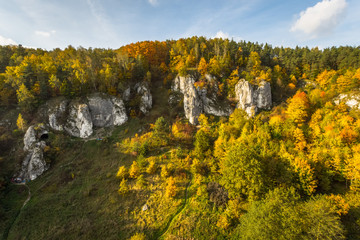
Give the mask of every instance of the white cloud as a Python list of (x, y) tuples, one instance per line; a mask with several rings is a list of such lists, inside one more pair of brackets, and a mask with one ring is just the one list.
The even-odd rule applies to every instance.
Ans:
[(158, 4), (158, 0), (148, 0), (148, 1), (151, 5), (156, 6)]
[(50, 36), (55, 34), (57, 32), (54, 30), (50, 30), (52, 31), (35, 31), (35, 34), (42, 37), (50, 37)]
[(214, 38), (216, 38), (229, 39), (230, 37), (228, 33), (224, 33), (223, 31), (218, 31), (215, 36)]
[(0, 36), (0, 45), (18, 45), (15, 41), (9, 38), (6, 38), (2, 36)]
[(218, 31), (214, 37), (210, 37), (213, 38), (217, 38), (228, 39), (232, 40), (231, 39), (235, 41), (239, 41), (243, 39), (241, 37), (231, 36), (227, 33), (222, 31)]
[(308, 39), (316, 38), (320, 36), (326, 35), (332, 32), (335, 27), (340, 23), (344, 16), (347, 5), (346, 0), (323, 0), (315, 5), (315, 6), (307, 8), (306, 10), (301, 12), (300, 16), (297, 20), (292, 26), (290, 30), (292, 32), (296, 32), (305, 34)]

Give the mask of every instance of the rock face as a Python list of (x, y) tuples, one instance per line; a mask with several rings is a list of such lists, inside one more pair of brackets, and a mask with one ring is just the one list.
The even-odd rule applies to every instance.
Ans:
[(61, 119), (64, 118), (65, 113), (68, 102), (67, 100), (63, 100), (59, 102), (61, 103), (55, 104), (52, 109), (50, 109), (48, 117), (49, 119), (49, 124), (51, 128), (57, 131), (62, 131), (64, 130), (63, 126), (61, 122)]
[(93, 130), (93, 124), (88, 105), (84, 103), (71, 103), (69, 107), (69, 112), (68, 119), (64, 127), (65, 131), (69, 134), (76, 137), (84, 138), (88, 137), (92, 134)]
[(147, 83), (146, 82), (142, 82), (135, 85), (136, 92), (141, 96), (140, 105), (139, 107), (141, 112), (142, 112), (145, 114), (149, 112), (149, 111), (152, 107), (152, 96), (150, 92), (150, 89)]
[(341, 94), (336, 98), (334, 99), (334, 103), (338, 105), (339, 104), (342, 102), (346, 104), (346, 105), (352, 109), (360, 109), (360, 94), (358, 93), (349, 93), (345, 94)]
[(259, 81), (259, 85), (252, 85), (247, 81), (242, 79), (236, 84), (235, 89), (236, 98), (238, 101), (237, 108), (244, 109), (249, 116), (254, 116), (261, 109), (269, 110), (272, 105), (271, 88), (269, 83), (263, 80)]
[[(184, 107), (185, 115), (191, 124), (198, 124), (198, 117), (203, 113), (211, 114), (217, 116), (229, 116), (232, 112), (230, 105), (225, 103), (221, 103), (217, 98), (216, 93), (218, 91), (213, 91), (213, 93), (208, 94), (207, 89), (196, 88), (194, 85), (195, 81), (194, 77), (190, 76), (185, 77), (177, 76), (174, 80), (172, 87), (172, 91), (181, 92), (184, 96), (183, 103), (184, 101)], [(213, 79), (207, 75), (208, 81), (213, 81)], [(172, 101), (171, 96), (170, 99)]]
[(53, 130), (60, 131), (65, 131), (72, 136), (83, 138), (89, 137), (93, 132), (93, 127), (101, 127), (118, 126), (124, 124), (128, 119), (123, 99), (98, 93), (96, 93), (87, 97), (87, 99), (82, 101), (74, 100), (70, 103), (65, 99), (57, 102), (53, 104), (49, 104), (47, 112), (48, 116), (48, 124)]
[(21, 179), (28, 180), (26, 179), (34, 180), (50, 167), (48, 165), (44, 160), (43, 151), (46, 145), (45, 141), (42, 141), (44, 135), (47, 135), (48, 133), (44, 126), (45, 125), (40, 125), (35, 128), (34, 126), (30, 126), (26, 132), (24, 138), (24, 149), (27, 153), (25, 158), (22, 164), (22, 168), (19, 176)]
[(28, 151), (32, 149), (37, 141), (36, 136), (35, 129), (34, 131), (34, 126), (30, 126), (27, 130), (24, 136), (24, 151)]
[(197, 91), (194, 85), (195, 81), (195, 79), (191, 76), (184, 77), (180, 76), (177, 76), (174, 81), (174, 83), (171, 90), (181, 92), (184, 96), (183, 103), (184, 101), (184, 110), (186, 118), (188, 119), (191, 124), (197, 124), (198, 122), (198, 118), (203, 111), (203, 104)]
[(126, 110), (123, 102), (121, 99), (113, 97), (110, 98), (104, 95), (100, 94), (94, 94), (88, 97), (88, 104), (90, 111), (92, 122), (95, 127), (102, 127), (117, 126), (122, 124), (126, 122), (128, 118), (127, 119)]

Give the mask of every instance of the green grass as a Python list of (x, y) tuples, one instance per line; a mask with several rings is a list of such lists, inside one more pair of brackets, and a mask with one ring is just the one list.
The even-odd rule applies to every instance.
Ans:
[[(132, 136), (136, 133), (142, 133), (149, 128), (149, 124), (154, 122), (158, 117), (164, 115), (169, 119), (169, 113), (166, 102), (167, 98), (166, 90), (156, 87), (154, 91), (154, 107), (148, 116), (128, 120), (125, 125), (104, 131), (112, 131), (101, 141), (93, 140), (87, 141), (63, 135), (50, 135), (50, 140), (61, 149), (51, 164), (51, 168), (37, 179), (28, 184), (32, 194), (32, 198), (20, 212), (19, 210), (27, 196), (27, 191), (19, 194), (14, 186), (9, 189), (2, 200), (10, 211), (6, 213), (7, 221), (1, 221), (1, 230), (9, 228), (8, 239), (127, 239), (137, 232), (144, 232), (151, 238), (158, 230), (163, 228), (182, 203), (185, 191), (186, 179), (179, 180), (179, 187), (180, 191), (177, 198), (173, 200), (168, 200), (163, 196), (165, 185), (159, 176), (159, 172), (154, 176), (145, 175), (149, 185), (144, 189), (140, 190), (134, 188), (135, 180), (129, 180), (130, 192), (123, 196), (117, 192), (120, 181), (115, 176), (119, 166), (129, 167), (136, 158), (135, 156), (122, 154), (115, 148), (115, 143)], [(140, 210), (146, 202), (151, 208), (145, 212)], [(158, 151), (150, 155), (163, 154), (163, 151)]]

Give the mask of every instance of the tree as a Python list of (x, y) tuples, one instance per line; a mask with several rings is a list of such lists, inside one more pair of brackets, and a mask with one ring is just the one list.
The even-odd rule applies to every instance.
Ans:
[(116, 177), (122, 179), (127, 178), (129, 174), (125, 166), (121, 166), (120, 168), (119, 166), (119, 169), (116, 175)]
[(19, 105), (25, 110), (28, 111), (32, 109), (35, 99), (34, 95), (30, 92), (24, 84), (22, 84), (16, 92)]
[(153, 175), (151, 174), (155, 174), (157, 169), (157, 166), (155, 161), (153, 160), (151, 161), (150, 162), (148, 168), (146, 170), (147, 173)]
[(222, 181), (224, 186), (229, 192), (230, 197), (233, 198), (240, 197), (253, 199), (258, 197), (263, 191), (265, 186), (264, 176), (264, 172), (262, 164), (259, 157), (253, 149), (239, 139), (230, 146), (225, 156), (220, 170), (222, 174)]
[(199, 73), (203, 76), (205, 76), (206, 72), (207, 74), (208, 64), (207, 65), (206, 60), (202, 57), (200, 60), (199, 65), (198, 63), (198, 67), (197, 69)]
[(317, 198), (304, 203), (299, 202), (298, 197), (293, 188), (288, 190), (284, 189), (276, 189), (268, 193), (265, 199), (261, 201), (253, 202), (248, 211), (244, 216), (240, 218), (240, 223), (234, 232), (232, 239), (335, 239), (345, 239), (344, 230), (338, 215), (334, 211), (329, 200), (324, 197)]
[(134, 160), (129, 170), (129, 174), (131, 178), (137, 178), (140, 174), (140, 168), (137, 162), (135, 161)]
[(305, 92), (298, 92), (290, 99), (289, 100), (289, 104), (286, 111), (287, 114), (289, 119), (293, 122), (301, 126), (306, 120), (308, 116), (309, 105), (309, 101)]
[(23, 131), (25, 130), (26, 122), (23, 118), (20, 112), (17, 119), (17, 126), (19, 130)]
[(146, 240), (146, 235), (143, 233), (137, 233), (133, 235), (130, 239), (131, 240)]
[(165, 190), (165, 195), (167, 198), (171, 198), (175, 197), (177, 193), (177, 189), (174, 178), (173, 177), (169, 177), (167, 181), (166, 192)]
[(127, 181), (124, 177), (120, 183), (118, 191), (119, 194), (125, 195), (127, 192), (128, 194), (129, 188), (127, 184)]

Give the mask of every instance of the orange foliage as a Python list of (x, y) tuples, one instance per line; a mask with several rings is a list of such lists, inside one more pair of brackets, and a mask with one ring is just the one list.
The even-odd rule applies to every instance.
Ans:
[(132, 43), (128, 45), (124, 46), (119, 49), (121, 53), (126, 54), (130, 57), (136, 58), (140, 55), (144, 57), (149, 63), (150, 64), (154, 66), (159, 66), (164, 62), (165, 62), (168, 56), (168, 52), (169, 50), (167, 45), (165, 41), (159, 42), (161, 41), (144, 41), (142, 42)]

